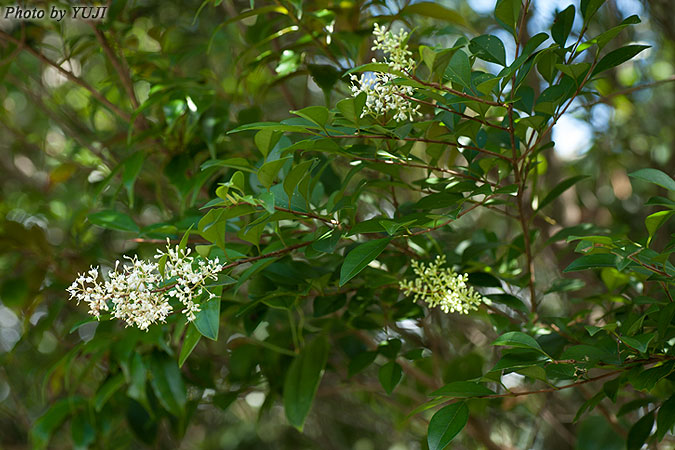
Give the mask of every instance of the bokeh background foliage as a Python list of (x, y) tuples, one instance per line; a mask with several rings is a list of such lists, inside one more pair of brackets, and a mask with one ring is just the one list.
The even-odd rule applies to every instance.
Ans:
[[(371, 60), (371, 25), (378, 23), (413, 30), (411, 49), (450, 47), (460, 37), (492, 33), (504, 42), (508, 62), (515, 56), (514, 37), (494, 17), (491, 1), (404, 2), (298, 1), (112, 1), (105, 21), (0, 21), (0, 423), (2, 448), (49, 447), (58, 448), (277, 448), (356, 449), (427, 448), (427, 425), (435, 409), (412, 411), (432, 398), (430, 392), (448, 383), (479, 378), (498, 363), (501, 352), (489, 344), (508, 330), (534, 331), (536, 316), (522, 326), (510, 323), (529, 314), (526, 273), (522, 271), (523, 236), (513, 219), (481, 209), (439, 230), (412, 238), (406, 245), (392, 245), (352, 282), (338, 288), (341, 262), (355, 244), (327, 237), (320, 244), (235, 267), (236, 284), (223, 290), (216, 331), (197, 333), (180, 318), (142, 332), (113, 321), (91, 322), (83, 305), (68, 303), (65, 287), (92, 263), (109, 266), (124, 253), (150, 258), (167, 236), (177, 242), (192, 225), (200, 231), (189, 239), (205, 253), (254, 258), (329, 230), (321, 220), (284, 216), (264, 227), (250, 226), (255, 217), (223, 222), (205, 231), (203, 206), (216, 197), (216, 189), (240, 170), (244, 191), (257, 198), (274, 179), (261, 179), (258, 170), (265, 160), (274, 161), (297, 137), (228, 132), (249, 123), (288, 119), (290, 111), (317, 104), (335, 109), (337, 101), (350, 95), (346, 70)], [(646, 243), (645, 217), (675, 201), (672, 190), (627, 175), (642, 167), (674, 174), (673, 17), (668, 0), (608, 0), (584, 27), (585, 36), (595, 36), (637, 13), (642, 22), (621, 30), (604, 52), (635, 42), (652, 47), (593, 82), (594, 95), (580, 96), (551, 132), (555, 147), (539, 154), (535, 172), (542, 195), (570, 177), (586, 175), (554, 200), (533, 225), (550, 243), (536, 255), (537, 292), (543, 296), (541, 316), (567, 318), (552, 324), (584, 342), (601, 331), (582, 327), (618, 323), (628, 337), (656, 320), (636, 298), (666, 296), (644, 273), (614, 268), (560, 275), (577, 257), (567, 235), (601, 234)], [(471, 416), (452, 448), (625, 448), (638, 448), (649, 435), (656, 409), (674, 393), (670, 372), (662, 369), (653, 381), (625, 377), (612, 384), (590, 383), (565, 391), (491, 400), (475, 399), (465, 402)], [(305, 178), (312, 206), (341, 199), (339, 220), (384, 238), (406, 228), (392, 221), (386, 231), (366, 220), (409, 211), (430, 183), (420, 183), (423, 172), (403, 175), (377, 163), (358, 174), (346, 159), (315, 151), (311, 177)], [(473, 284), (486, 290), (509, 286), (504, 308), (483, 309), (469, 316), (447, 316), (402, 298), (396, 285), (411, 258), (428, 259), (445, 253), (450, 263), (472, 274)], [(522, 42), (549, 28), (571, 1), (533, 1), (523, 26)], [(501, 381), (516, 391), (546, 386), (535, 367), (509, 367)], [(532, 98), (539, 96), (556, 65), (547, 59), (526, 75)], [(650, 242), (668, 258), (674, 229), (670, 221)], [(579, 3), (569, 31), (571, 44), (583, 29)], [(537, 337), (547, 351), (558, 351), (557, 333)], [(307, 390), (319, 384), (308, 416)], [(426, 154), (436, 165), (442, 153), (432, 147)], [(560, 239), (549, 239), (565, 227), (575, 227)], [(602, 349), (611, 338), (596, 339)], [(670, 435), (659, 445), (669, 449)]]

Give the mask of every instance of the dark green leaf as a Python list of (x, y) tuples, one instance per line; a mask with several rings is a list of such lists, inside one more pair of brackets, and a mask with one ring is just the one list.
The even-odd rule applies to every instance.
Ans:
[(342, 286), (355, 276), (362, 270), (372, 261), (379, 256), (389, 243), (391, 239), (385, 238), (384, 239), (372, 240), (359, 245), (347, 254), (341, 268), (339, 285)]
[(654, 422), (654, 412), (650, 412), (638, 420), (631, 428), (628, 433), (626, 447), (627, 450), (640, 450), (650, 435)]
[(402, 371), (401, 366), (394, 361), (390, 361), (384, 365), (379, 369), (378, 376), (380, 382), (382, 386), (388, 394), (391, 394), (400, 381), (402, 377)]
[(567, 39), (572, 29), (575, 15), (575, 9), (574, 5), (570, 5), (564, 10), (558, 13), (551, 28), (551, 36), (556, 43), (565, 48), (565, 46)]
[(553, 201), (565, 191), (571, 187), (578, 182), (588, 177), (588, 175), (578, 175), (580, 176), (575, 176), (562, 181), (548, 193), (538, 205), (537, 210), (538, 211)]
[(319, 385), (328, 356), (329, 342), (324, 336), (316, 338), (305, 347), (300, 354), (296, 357), (287, 371), (284, 383), (283, 400), (286, 416), (290, 424), (301, 430), (306, 417), (310, 410)]
[(505, 66), (506, 64), (506, 55), (504, 46), (502, 42), (498, 37), (491, 35), (482, 35), (471, 40), (469, 46), (469, 50), (478, 57), (486, 61), (496, 63)]
[(187, 400), (186, 395), (186, 391), (177, 362), (164, 353), (157, 353), (152, 354), (150, 370), (152, 376), (151, 380), (151, 384), (158, 400), (165, 409), (173, 415), (177, 417), (183, 417)]
[(509, 346), (519, 348), (524, 348), (537, 350), (544, 353), (543, 349), (537, 341), (532, 337), (522, 332), (513, 331), (502, 334), (491, 344), (497, 346)]
[(670, 431), (675, 424), (675, 395), (672, 395), (669, 399), (662, 403), (659, 409), (656, 421), (657, 425), (657, 432), (656, 436), (658, 441), (662, 440), (666, 433)]
[(589, 255), (584, 255), (574, 261), (563, 270), (563, 272), (568, 272), (584, 270), (603, 267), (615, 267), (616, 263), (616, 256), (611, 254), (593, 254)]
[(648, 45), (629, 45), (613, 51), (604, 56), (598, 63), (593, 71), (592, 76), (619, 65), (631, 59), (639, 53), (651, 46)]
[(427, 442), (430, 450), (443, 450), (453, 439), (467, 424), (469, 417), (469, 410), (464, 402), (459, 402), (446, 406), (436, 412), (429, 422)]
[(496, 4), (494, 13), (498, 22), (515, 36), (516, 34), (516, 26), (520, 16), (521, 6), (522, 8), (521, 0), (498, 0)]
[(451, 81), (457, 83), (470, 90), (471, 82), (471, 65), (467, 55), (463, 50), (458, 50), (452, 57), (446, 69), (445, 77)]
[(193, 324), (188, 324), (184, 337), (178, 361), (179, 367), (182, 367), (185, 362), (196, 346), (201, 338), (202, 335)]

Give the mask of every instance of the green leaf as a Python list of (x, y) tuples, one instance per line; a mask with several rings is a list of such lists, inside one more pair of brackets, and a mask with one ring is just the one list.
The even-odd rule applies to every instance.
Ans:
[(306, 346), (290, 365), (285, 377), (283, 395), (283, 400), (286, 416), (290, 424), (301, 430), (306, 417), (310, 410), (319, 385), (328, 356), (329, 342), (323, 335), (316, 338)]
[(54, 402), (46, 412), (35, 421), (30, 429), (30, 435), (34, 448), (45, 448), (49, 442), (52, 434), (65, 420), (70, 415), (74, 413), (87, 403), (82, 397), (76, 397), (70, 397)]
[(652, 183), (656, 184), (670, 191), (675, 192), (675, 180), (665, 173), (657, 169), (649, 168), (644, 168), (628, 174), (631, 177), (643, 180)]
[(674, 210), (670, 210), (656, 212), (650, 215), (645, 219), (645, 225), (648, 231), (649, 235), (647, 244), (648, 246), (653, 237), (657, 230), (663, 226), (670, 218), (675, 212)]
[(282, 135), (282, 133), (272, 128), (266, 128), (257, 132), (254, 139), (257, 147), (262, 154), (265, 159), (269, 153), (279, 141)]
[(320, 127), (325, 128), (326, 125), (331, 118), (331, 114), (327, 108), (322, 106), (311, 106), (295, 111), (291, 111), (292, 113), (308, 120), (320, 126)]
[[(200, 305), (201, 310), (195, 314), (194, 325), (201, 335), (209, 339), (216, 341), (218, 337), (220, 317), (220, 296), (217, 296), (209, 300), (203, 301)], [(207, 298), (208, 294), (207, 294), (201, 298)]]
[(311, 170), (317, 159), (312, 159), (304, 161), (293, 167), (291, 169), (284, 179), (283, 183), (283, 187), (284, 191), (289, 199), (291, 198), (298, 184)]
[(429, 422), (427, 442), (430, 450), (443, 450), (452, 440), (467, 424), (469, 417), (469, 410), (464, 402), (458, 402), (447, 406), (436, 412)]
[(611, 254), (592, 254), (590, 255), (584, 255), (574, 261), (565, 268), (562, 272), (569, 272), (605, 267), (616, 267), (616, 256)]
[(196, 346), (200, 340), (202, 335), (197, 329), (193, 323), (188, 324), (184, 337), (181, 349), (179, 356), (178, 363), (179, 367), (182, 367), (185, 362)]
[(207, 169), (211, 167), (223, 167), (232, 168), (252, 173), (256, 171), (254, 170), (245, 158), (236, 158), (231, 158), (223, 160), (214, 159), (206, 161), (200, 167), (202, 171)]
[(380, 382), (382, 386), (389, 395), (391, 395), (393, 391), (400, 381), (402, 377), (402, 371), (401, 366), (394, 361), (391, 361), (379, 368), (378, 377)]
[(389, 238), (382, 238), (384, 239), (372, 240), (359, 245), (347, 254), (341, 268), (339, 285), (342, 286), (355, 276), (362, 270), (372, 261), (380, 255), (390, 242)]
[(87, 448), (96, 440), (96, 433), (94, 428), (91, 423), (88, 411), (81, 411), (71, 419), (71, 435), (76, 448)]
[(351, 377), (357, 373), (363, 370), (368, 366), (373, 363), (378, 353), (377, 351), (364, 351), (356, 355), (350, 360), (348, 368), (348, 376)]
[(128, 215), (117, 211), (109, 210), (104, 210), (87, 216), (88, 220), (95, 225), (108, 229), (120, 231), (140, 232), (140, 228), (136, 224)]
[(558, 13), (551, 28), (551, 36), (556, 43), (565, 48), (566, 41), (572, 29), (575, 16), (575, 9), (574, 5), (570, 5), (564, 10)]
[(512, 295), (503, 293), (504, 294), (488, 294), (487, 296), (491, 301), (505, 305), (517, 311), (522, 312), (526, 314), (529, 313), (529, 310), (523, 301)]
[(408, 5), (400, 11), (400, 14), (406, 15), (415, 14), (449, 22), (463, 26), (468, 26), (468, 25), (464, 17), (458, 12), (447, 8), (439, 3), (423, 1)]
[(447, 78), (451, 81), (459, 84), (468, 89), (470, 89), (471, 83), (471, 65), (467, 54), (463, 50), (458, 50), (452, 57), (446, 69), (445, 76)]
[(642, 353), (646, 353), (649, 343), (655, 338), (655, 333), (650, 333), (648, 334), (638, 335), (633, 337), (625, 336), (621, 336), (621, 340), (627, 345), (637, 350)]
[(430, 396), (438, 396), (458, 398), (468, 398), (488, 396), (496, 393), (479, 383), (466, 381), (456, 381), (448, 384), (430, 394)]
[(596, 66), (591, 75), (592, 76), (619, 65), (631, 59), (639, 53), (651, 46), (647, 45), (638, 45), (634, 44), (623, 47), (610, 52), (601, 59)]
[(538, 205), (537, 210), (538, 211), (553, 201), (565, 191), (571, 187), (578, 182), (588, 177), (588, 175), (578, 175), (580, 176), (575, 176), (562, 181), (551, 190)]
[(632, 426), (628, 433), (626, 444), (626, 450), (640, 450), (649, 437), (654, 423), (654, 412), (652, 411), (641, 418)]
[(360, 120), (367, 96), (366, 93), (362, 92), (357, 97), (344, 99), (340, 101), (336, 104), (337, 109), (339, 110), (346, 119), (356, 124), (358, 124)]
[(180, 242), (179, 243), (179, 250), (185, 250), (187, 246), (189, 239), (190, 234), (194, 224), (191, 224), (182, 237)]
[(532, 337), (524, 333), (516, 331), (513, 331), (502, 334), (491, 344), (497, 346), (509, 346), (519, 348), (533, 349), (545, 353), (539, 343)]
[(489, 62), (491, 62), (506, 66), (506, 57), (505, 48), (501, 40), (497, 37), (493, 35), (482, 35), (471, 40), (469, 44), (469, 50), (479, 58)]
[(160, 403), (168, 412), (177, 417), (183, 417), (187, 400), (185, 386), (179, 369), (177, 363), (165, 353), (156, 352), (152, 355), (150, 363), (151, 381), (151, 385)]
[(264, 187), (269, 188), (274, 182), (277, 175), (279, 171), (287, 161), (292, 160), (291, 156), (280, 159), (270, 161), (262, 165), (258, 171), (258, 178), (260, 182)]
[(100, 412), (103, 407), (110, 397), (123, 385), (125, 381), (123, 375), (119, 373), (113, 377), (108, 379), (102, 386), (98, 388), (94, 400), (94, 408), (96, 412)]
[(132, 208), (134, 203), (134, 187), (135, 181), (141, 171), (145, 158), (145, 154), (139, 151), (130, 157), (124, 164), (124, 170), (122, 178), (122, 183), (127, 191), (129, 204)]
[(517, 32), (516, 28), (518, 20), (520, 16), (521, 6), (521, 0), (498, 0), (495, 7), (494, 13), (498, 22), (515, 36)]
[(587, 23), (589, 20), (602, 5), (606, 0), (581, 0), (580, 5), (581, 12), (584, 19), (584, 23)]
[(675, 395), (672, 395), (669, 399), (662, 403), (658, 411), (658, 414), (656, 419), (657, 429), (656, 437), (658, 441), (662, 440), (666, 433), (670, 431), (675, 424)]

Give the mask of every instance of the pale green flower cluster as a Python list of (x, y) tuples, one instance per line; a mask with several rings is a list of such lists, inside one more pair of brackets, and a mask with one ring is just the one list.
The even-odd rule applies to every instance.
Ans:
[[(352, 93), (355, 97), (362, 92), (366, 93), (366, 103), (361, 118), (368, 114), (378, 117), (392, 111), (394, 120), (401, 121), (408, 119), (412, 121), (415, 115), (421, 116), (418, 105), (413, 105), (406, 97), (411, 97), (414, 93), (413, 87), (389, 84), (399, 76), (390, 73), (374, 72), (367, 72), (358, 77), (354, 75), (350, 76), (353, 83), (351, 87)], [(392, 70), (399, 72), (411, 72), (414, 68), (414, 61), (411, 57), (412, 53), (406, 43), (409, 34), (401, 30), (398, 34), (394, 34), (375, 23), (374, 28), (375, 43), (371, 50), (381, 50), (385, 56), (383, 63), (387, 64)], [(374, 63), (379, 62), (373, 58)]]
[(413, 280), (400, 282), (400, 288), (407, 295), (413, 294), (415, 301), (422, 300), (430, 307), (440, 306), (441, 310), (447, 313), (457, 312), (463, 314), (467, 314), (472, 310), (477, 310), (479, 305), (484, 302), (483, 296), (467, 284), (468, 274), (458, 274), (451, 269), (441, 267), (445, 262), (445, 256), (437, 256), (435, 261), (428, 264), (411, 261), (414, 273), (418, 276)]

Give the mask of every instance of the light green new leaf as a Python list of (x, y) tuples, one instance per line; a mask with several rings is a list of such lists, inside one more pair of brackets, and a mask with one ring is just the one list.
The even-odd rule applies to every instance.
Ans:
[(506, 57), (505, 48), (502, 42), (498, 37), (491, 35), (482, 35), (471, 40), (469, 44), (469, 50), (478, 57), (486, 61), (496, 63), (506, 67)]
[(645, 225), (648, 231), (649, 235), (647, 246), (650, 243), (654, 235), (658, 229), (666, 223), (675, 212), (674, 210), (670, 210), (656, 212), (650, 215), (645, 219)]
[(328, 340), (321, 335), (308, 344), (294, 360), (287, 371), (284, 383), (283, 400), (286, 417), (292, 425), (301, 430), (307, 415), (310, 410), (319, 385), (328, 356), (329, 345)]
[(675, 192), (675, 180), (665, 173), (657, 169), (650, 168), (644, 168), (628, 174), (631, 178), (636, 178), (656, 184), (670, 191)]
[(464, 402), (458, 402), (447, 406), (436, 412), (429, 422), (427, 442), (430, 450), (443, 450), (467, 424), (469, 417), (469, 409)]
[(342, 286), (355, 276), (362, 270), (372, 261), (380, 255), (382, 251), (386, 248), (390, 241), (387, 237), (382, 239), (372, 240), (358, 246), (351, 251), (347, 255), (341, 269), (339, 286)]
[(533, 349), (544, 353), (543, 349), (537, 341), (532, 337), (524, 333), (516, 331), (512, 331), (503, 334), (494, 341), (492, 345), (499, 346), (509, 346), (519, 348)]

